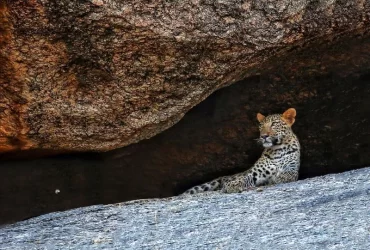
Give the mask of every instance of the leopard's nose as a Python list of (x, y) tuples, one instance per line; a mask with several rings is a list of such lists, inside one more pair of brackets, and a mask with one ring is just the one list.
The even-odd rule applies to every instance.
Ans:
[(267, 134), (259, 136), (263, 139), (265, 139), (269, 137)]

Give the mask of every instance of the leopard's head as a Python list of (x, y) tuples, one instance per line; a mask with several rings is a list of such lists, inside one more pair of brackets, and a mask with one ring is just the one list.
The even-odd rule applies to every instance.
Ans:
[(294, 108), (290, 108), (282, 114), (276, 114), (265, 116), (259, 113), (257, 115), (257, 119), (259, 122), (260, 138), (257, 140), (264, 146), (262, 147), (268, 148), (276, 145), (280, 145), (283, 141), (284, 137), (292, 133), (291, 126), (295, 123), (296, 111)]

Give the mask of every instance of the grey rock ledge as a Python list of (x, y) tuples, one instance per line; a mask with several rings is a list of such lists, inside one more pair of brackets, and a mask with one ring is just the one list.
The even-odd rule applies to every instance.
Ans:
[(0, 228), (0, 249), (113, 249), (311, 249), (370, 249), (370, 167), (339, 174), (334, 174), (266, 188), (261, 191), (253, 191), (228, 195), (216, 193), (205, 195), (178, 197), (164, 199), (142, 200), (110, 205), (98, 205), (44, 215)]

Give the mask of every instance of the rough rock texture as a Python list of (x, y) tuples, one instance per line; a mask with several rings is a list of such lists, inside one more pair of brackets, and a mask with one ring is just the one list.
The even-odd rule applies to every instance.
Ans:
[(370, 248), (370, 167), (360, 170), (325, 176), (267, 188), (259, 192), (253, 191), (229, 195), (215, 193), (205, 196), (178, 197), (165, 200), (140, 201), (106, 206), (99, 205), (62, 212), (49, 214), (0, 228), (0, 249), (119, 249), (285, 249), (351, 249), (366, 250)]
[[(295, 107), (299, 113), (294, 128), (302, 144), (302, 166), (299, 179), (362, 167), (370, 165), (370, 70), (369, 1), (293, 1), (286, 10), (279, 11), (289, 1), (248, 1), (241, 7), (238, 1), (192, 1), (200, 8), (191, 8), (194, 14), (207, 13), (207, 18), (196, 17), (196, 28), (188, 23), (175, 29), (192, 33), (183, 40), (170, 39), (173, 31), (168, 25), (184, 22), (186, 11), (174, 14), (169, 10), (187, 6), (188, 1), (169, 1), (155, 7), (135, 0), (136, 12), (121, 14), (113, 1), (55, 1), (0, 1), (0, 152), (34, 147), (39, 149), (0, 155), (0, 223), (18, 220), (49, 212), (96, 204), (104, 204), (142, 198), (165, 197), (177, 194), (194, 185), (218, 176), (238, 172), (252, 165), (262, 151), (253, 140), (258, 134), (255, 117), (257, 112), (272, 113)], [(59, 156), (42, 159), (22, 160), (18, 158), (61, 152), (63, 150), (104, 150), (124, 145), (159, 132), (181, 117), (183, 113), (217, 88), (233, 81), (235, 72), (244, 73), (234, 79), (251, 75), (238, 83), (217, 91), (186, 114), (182, 120), (167, 130), (151, 138), (108, 153)], [(225, 13), (233, 13), (238, 30), (230, 23), (227, 27), (217, 16), (225, 17)], [(127, 71), (124, 60), (113, 61), (118, 57), (132, 58)], [(126, 5), (134, 8), (133, 1), (121, 1)], [(170, 57), (151, 57), (161, 52)], [(161, 29), (168, 29), (170, 33), (155, 33)], [(151, 24), (143, 26), (142, 17)], [(296, 11), (303, 15), (289, 16)], [(114, 24), (113, 31), (109, 31), (109, 24)], [(255, 47), (247, 42), (254, 39)], [(160, 21), (175, 16), (171, 21)], [(266, 25), (276, 21), (279, 25)], [(180, 57), (166, 61), (181, 53)], [(134, 48), (136, 53), (127, 53)], [(248, 11), (241, 10), (247, 5)]]
[[(370, 75), (360, 71), (356, 74), (345, 77), (340, 76), (346, 68), (325, 75), (299, 78), (295, 81), (284, 81), (285, 74), (256, 77), (245, 80), (216, 92), (185, 115), (181, 121), (166, 131), (148, 140), (104, 154), (92, 154), (61, 156), (29, 160), (16, 160), (20, 155), (13, 155), (13, 159), (6, 161), (1, 156), (0, 200), (0, 223), (15, 221), (49, 212), (96, 204), (105, 204), (143, 198), (166, 197), (177, 194), (192, 186), (222, 175), (235, 173), (250, 167), (259, 156), (263, 150), (252, 140), (258, 136), (255, 114), (259, 112), (265, 113), (278, 112), (292, 106), (297, 108), (298, 114), (294, 129), (302, 144), (302, 164), (300, 172), (300, 179), (329, 173), (334, 173), (370, 165), (370, 126)], [(359, 61), (368, 55), (370, 49), (359, 50), (360, 46), (348, 47), (348, 52), (356, 54)], [(296, 92), (294, 86), (306, 85), (306, 92)], [(317, 59), (309, 54), (304, 54), (305, 58)], [(60, 194), (55, 194), (56, 189), (60, 190)], [(274, 83), (273, 79), (282, 79)], [(269, 111), (269, 106), (275, 107)]]
[[(263, 71), (268, 63), (278, 56), (285, 54), (299, 46), (307, 46), (313, 41), (320, 41), (328, 45), (337, 39), (343, 39), (347, 36), (363, 36), (369, 29), (370, 2), (366, 0), (349, 1), (263, 0), (193, 1), (170, 1), (68, 0), (1, 0), (0, 8), (0, 152), (37, 148), (73, 151), (104, 151), (124, 146), (152, 136), (173, 125), (191, 108), (219, 88)], [(323, 59), (322, 68), (329, 62), (337, 62), (342, 57)]]

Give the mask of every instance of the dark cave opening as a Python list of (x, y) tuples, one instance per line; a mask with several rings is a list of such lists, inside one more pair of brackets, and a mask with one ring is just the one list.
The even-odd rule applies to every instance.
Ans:
[[(52, 155), (60, 152), (38, 150), (26, 152), (18, 152), (0, 155), (1, 164), (0, 187), (0, 224), (16, 221), (50, 212), (97, 204), (107, 204), (137, 199), (174, 196), (192, 186), (220, 176), (240, 172), (250, 167), (260, 156), (262, 149), (253, 139), (259, 136), (256, 117), (257, 111), (265, 114), (280, 113), (290, 107), (297, 108), (297, 117), (293, 129), (300, 140), (302, 148), (300, 179), (333, 173), (337, 173), (370, 165), (370, 98), (370, 39), (362, 39), (351, 44), (347, 41), (330, 48), (312, 46), (302, 52), (296, 51), (267, 63), (261, 73), (219, 90), (214, 93), (187, 113), (182, 120), (167, 130), (147, 140), (105, 153), (84, 153)], [(325, 56), (319, 51), (326, 51)]]
[(302, 148), (300, 179), (364, 167), (370, 164), (369, 146), (370, 134), (368, 125), (370, 118), (370, 74), (366, 73), (349, 78), (339, 78), (331, 73), (309, 82), (302, 82), (299, 88), (295, 82), (286, 82), (275, 86), (271, 86), (271, 76), (255, 76), (244, 80), (218, 91), (188, 112), (180, 122), (164, 132), (152, 138), (130, 146), (105, 153), (68, 154), (35, 158), (19, 155), (25, 159), (15, 159), (17, 155), (2, 155), (2, 168), (0, 195), (1, 204), (0, 213), (1, 223), (11, 222), (50, 212), (97, 204), (107, 204), (136, 199), (173, 196), (189, 187), (222, 175), (237, 173), (250, 167), (259, 156), (263, 149), (252, 140), (258, 136), (256, 113), (278, 113), (290, 107), (297, 108), (297, 118), (293, 128), (300, 140)]

